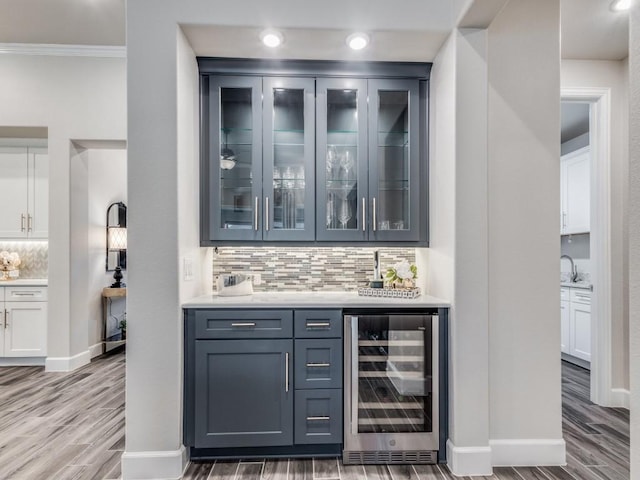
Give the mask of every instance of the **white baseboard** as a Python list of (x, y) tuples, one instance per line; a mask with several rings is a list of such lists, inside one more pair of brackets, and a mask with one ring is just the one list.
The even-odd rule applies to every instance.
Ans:
[(177, 480), (181, 479), (188, 462), (186, 449), (183, 445), (179, 450), (171, 451), (131, 452), (124, 451), (121, 460), (122, 480)]
[(103, 346), (103, 342), (99, 342), (89, 347), (89, 354), (91, 359), (92, 359), (102, 354)]
[(498, 440), (489, 440), (489, 444), (491, 448), (492, 466), (551, 466), (566, 465), (566, 448), (564, 439), (502, 439)]
[(0, 366), (45, 366), (45, 357), (2, 357), (0, 360)]
[(89, 363), (91, 359), (89, 349), (71, 357), (47, 357), (45, 364), (45, 372), (66, 372), (74, 370)]
[(492, 455), (490, 446), (476, 447), (457, 447), (449, 439), (447, 442), (447, 464), (451, 472), (456, 476), (492, 476), (492, 467), (491, 463)]
[(610, 407), (618, 407), (623, 408), (630, 409), (630, 392), (628, 389), (616, 388), (612, 388), (610, 397), (611, 403)]

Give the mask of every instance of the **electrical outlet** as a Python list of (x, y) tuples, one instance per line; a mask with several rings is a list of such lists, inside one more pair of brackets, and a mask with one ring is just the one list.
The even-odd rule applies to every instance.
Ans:
[(253, 284), (257, 286), (262, 284), (261, 274), (259, 273), (254, 273), (252, 274), (253, 280)]

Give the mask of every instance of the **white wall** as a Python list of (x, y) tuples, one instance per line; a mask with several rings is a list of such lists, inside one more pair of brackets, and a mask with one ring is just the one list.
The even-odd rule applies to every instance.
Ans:
[(575, 87), (586, 88), (601, 87), (611, 89), (611, 125), (610, 159), (611, 163), (610, 176), (611, 185), (610, 208), (611, 228), (610, 247), (611, 269), (611, 314), (612, 328), (611, 347), (612, 355), (611, 371), (613, 388), (629, 389), (629, 357), (626, 331), (628, 330), (628, 289), (627, 285), (628, 271), (628, 250), (626, 246), (628, 205), (626, 200), (628, 196), (628, 134), (629, 130), (627, 105), (628, 101), (628, 67), (625, 61), (562, 60), (561, 69), (561, 85), (562, 89)]
[(489, 103), (488, 127), (489, 157), (488, 180), (489, 256), (489, 330), (490, 434), (494, 463), (514, 462), (522, 454), (524, 462), (564, 463), (561, 421), (560, 341), (558, 262), (559, 255), (558, 222), (560, 155), (560, 41), (559, 36), (560, 6), (558, 0), (511, 0), (489, 26)]
[[(92, 148), (87, 151), (88, 174), (87, 178), (88, 188), (88, 210), (87, 214), (88, 228), (88, 256), (87, 260), (88, 276), (88, 302), (89, 336), (88, 343), (90, 347), (100, 343), (102, 339), (102, 288), (110, 286), (114, 281), (112, 272), (105, 272), (106, 233), (106, 210), (112, 203), (121, 201), (127, 204), (127, 159), (126, 150), (119, 148)], [(126, 299), (114, 298), (111, 304), (111, 314), (120, 319), (126, 310)], [(123, 282), (127, 282), (127, 270), (123, 270)], [(95, 348), (93, 353), (101, 353), (101, 349)]]
[(67, 369), (89, 360), (85, 336), (84, 345), (72, 339), (76, 326), (71, 314), (74, 302), (87, 300), (72, 289), (71, 272), (73, 252), (71, 248), (71, 158), (74, 154), (71, 144), (72, 140), (95, 139), (124, 140), (126, 136), (126, 103), (125, 60), (119, 58), (59, 57), (6, 55), (0, 56), (0, 126), (47, 127), (50, 168), (49, 221), (49, 293), (48, 352), (47, 369)]
[(631, 399), (631, 450), (630, 454), (631, 480), (640, 480), (640, 2), (635, 2), (632, 8), (630, 25), (629, 80), (630, 89), (629, 104), (630, 137), (629, 188), (629, 277), (630, 363), (631, 373), (630, 377)]

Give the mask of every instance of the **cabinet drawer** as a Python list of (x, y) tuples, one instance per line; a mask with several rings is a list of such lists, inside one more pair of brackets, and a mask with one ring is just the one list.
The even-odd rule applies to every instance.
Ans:
[(15, 286), (13, 287), (5, 287), (5, 301), (19, 302), (20, 301), (30, 302), (37, 301), (47, 301), (47, 287), (21, 287)]
[(295, 310), (295, 334), (296, 338), (342, 338), (342, 314), (341, 310)]
[(561, 300), (569, 300), (570, 298), (570, 289), (568, 288), (561, 288), (560, 290), (561, 296)]
[(591, 301), (591, 293), (589, 290), (579, 289), (571, 289), (571, 302), (586, 304), (590, 305)]
[(195, 314), (195, 333), (197, 339), (258, 338), (291, 338), (293, 331), (293, 316), (291, 310), (198, 310)]
[(342, 388), (342, 359), (343, 347), (341, 339), (295, 339), (294, 371), (295, 389), (301, 389)]
[(333, 444), (342, 442), (342, 389), (326, 389), (324, 390), (310, 390), (296, 391), (295, 398), (295, 444)]

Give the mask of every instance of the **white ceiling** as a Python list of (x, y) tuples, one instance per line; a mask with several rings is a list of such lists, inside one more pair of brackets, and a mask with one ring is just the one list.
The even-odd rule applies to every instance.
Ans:
[[(1, 0), (0, 5), (0, 43), (62, 44), (71, 45), (125, 45), (125, 0)], [(433, 52), (442, 42), (456, 13), (452, 10), (470, 2), (445, 0), (427, 0), (417, 3), (404, 0), (405, 4), (419, 9), (420, 15), (413, 15), (416, 24), (424, 25), (423, 29), (396, 29), (389, 18), (390, 29), (380, 28), (381, 18), (369, 18), (377, 14), (372, 1), (369, 8), (364, 8), (365, 3), (355, 0), (345, 0), (344, 5), (350, 9), (340, 16), (340, 27), (333, 29), (302, 29), (292, 25), (284, 33), (297, 39), (302, 34), (303, 48), (299, 49), (308, 58), (353, 58), (342, 51), (342, 38), (346, 32), (345, 25), (363, 23), (376, 25), (371, 48), (359, 57), (365, 59), (387, 59), (391, 55), (396, 59), (428, 60), (433, 58)], [(561, 0), (562, 58), (617, 60), (626, 58), (628, 49), (628, 14), (609, 11), (609, 0)], [(205, 40), (207, 34), (218, 35), (231, 26), (210, 29), (187, 27), (198, 53), (213, 55), (217, 54)], [(254, 41), (245, 41), (241, 51), (256, 56)], [(261, 26), (249, 25), (243, 26), (234, 21), (238, 27), (252, 33), (260, 30)], [(422, 51), (413, 53), (416, 44), (425, 45)], [(241, 31), (229, 33), (237, 40)], [(295, 52), (290, 51), (286, 54), (302, 58)], [(236, 50), (235, 56), (245, 55)], [(309, 23), (315, 20), (310, 15)], [(424, 15), (432, 11), (433, 15)]]

